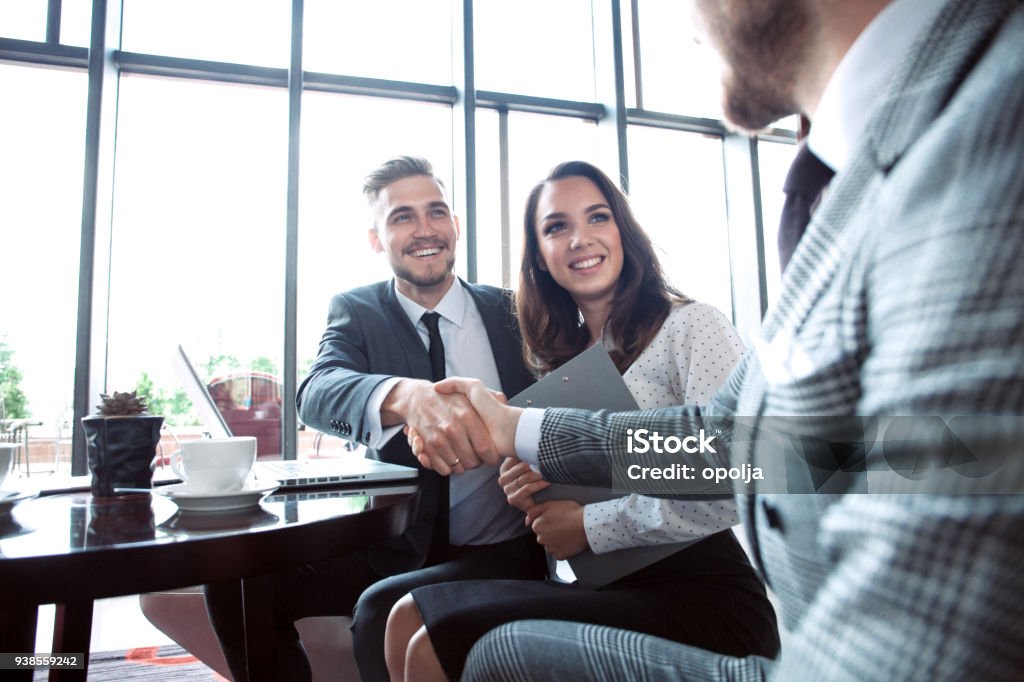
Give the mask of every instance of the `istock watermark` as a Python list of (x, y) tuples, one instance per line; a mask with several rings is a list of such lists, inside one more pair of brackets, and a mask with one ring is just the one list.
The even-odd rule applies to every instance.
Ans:
[(615, 494), (634, 493), (686, 498), (751, 493), (794, 494), (907, 493), (952, 495), (971, 494), (1024, 494), (1024, 415), (924, 415), (815, 417), (720, 417), (653, 411), (644, 414), (615, 414), (616, 430), (608, 452), (612, 487)]
[(645, 429), (627, 429), (627, 453), (645, 454), (649, 452), (657, 454), (675, 454), (681, 452), (693, 454), (718, 454), (712, 445), (716, 435), (706, 436), (705, 429), (700, 429), (697, 435), (693, 435), (681, 437), (674, 435), (664, 437), (658, 432)]

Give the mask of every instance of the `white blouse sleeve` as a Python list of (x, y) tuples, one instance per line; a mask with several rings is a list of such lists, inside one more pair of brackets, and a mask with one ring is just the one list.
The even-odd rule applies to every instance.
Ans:
[(623, 498), (585, 505), (584, 510), (584, 526), (589, 546), (597, 554), (638, 546), (694, 541), (731, 527), (739, 522), (734, 500), (696, 501), (665, 500), (637, 495), (631, 495)]
[[(732, 325), (718, 310), (705, 304), (693, 303), (673, 309), (659, 333), (630, 369), (628, 380), (635, 396), (643, 408), (681, 404), (706, 404), (724, 382), (744, 352), (744, 347)], [(661, 499), (637, 495), (630, 496), (586, 505), (584, 509), (584, 527), (590, 548), (598, 554), (632, 547), (697, 540), (736, 525), (739, 521), (733, 500), (690, 501)]]

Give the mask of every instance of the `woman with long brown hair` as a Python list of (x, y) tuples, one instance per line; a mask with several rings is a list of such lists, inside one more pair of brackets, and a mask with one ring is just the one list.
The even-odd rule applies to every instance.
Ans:
[[(635, 495), (582, 505), (570, 499), (538, 502), (532, 496), (549, 485), (525, 464), (511, 458), (503, 465), (500, 479), (510, 503), (524, 510), (540, 543), (557, 559), (569, 558), (589, 549), (598, 555), (654, 545), (675, 547), (650, 564), (632, 562), (633, 571), (597, 589), (554, 581), (465, 581), (417, 588), (397, 604), (388, 623), (386, 654), (392, 680), (458, 679), (469, 650), (478, 638), (497, 625), (526, 618), (566, 619), (635, 630), (726, 654), (775, 656), (779, 645), (775, 617), (761, 583), (729, 528), (738, 522), (733, 502), (664, 500)], [(594, 165), (578, 161), (561, 164), (528, 195), (524, 222), (525, 238), (517, 306), (527, 362), (540, 374), (549, 373), (596, 342), (605, 345), (640, 408), (706, 403), (742, 354), (742, 346), (731, 324), (714, 308), (686, 299), (665, 280), (650, 240), (637, 223), (624, 194)]]

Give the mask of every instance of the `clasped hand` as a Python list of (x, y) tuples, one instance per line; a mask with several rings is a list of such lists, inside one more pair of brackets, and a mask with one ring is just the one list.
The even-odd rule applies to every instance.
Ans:
[(483, 464), (494, 465), (504, 456), (513, 456), (515, 430), (521, 410), (506, 405), (504, 395), (490, 390), (479, 380), (453, 377), (432, 385), (436, 400), (432, 401), (423, 396), (422, 400), (435, 406), (428, 409), (444, 411), (420, 420), (406, 420), (405, 432), (413, 452), (424, 467), (445, 475), (475, 468)]
[[(479, 381), (461, 378), (450, 378), (435, 384), (433, 388), (440, 396), (461, 398), (468, 401), (473, 415), (462, 414), (468, 426), (477, 427), (477, 420), (483, 425), (495, 450), (475, 453), (480, 457), (471, 459), (460, 454), (458, 463), (453, 466), (452, 452), (459, 453), (446, 447), (451, 443), (447, 428), (433, 429), (431, 434), (424, 433), (417, 425), (408, 423), (405, 430), (410, 446), (422, 465), (443, 475), (473, 468), (481, 463), (493, 464), (502, 456), (507, 458), (502, 464), (498, 480), (511, 505), (526, 513), (526, 525), (531, 526), (539, 541), (551, 555), (558, 559), (565, 559), (584, 551), (588, 546), (583, 520), (583, 507), (573, 500), (555, 500), (537, 503), (533, 495), (550, 485), (539, 473), (532, 470), (529, 465), (514, 457), (514, 437), (521, 410), (506, 405), (503, 394), (491, 391)], [(475, 448), (478, 441), (470, 438), (470, 446)]]

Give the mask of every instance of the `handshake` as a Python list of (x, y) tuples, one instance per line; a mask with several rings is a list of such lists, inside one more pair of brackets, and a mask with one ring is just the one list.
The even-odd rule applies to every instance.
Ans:
[[(514, 456), (515, 433), (522, 410), (507, 405), (504, 394), (490, 390), (478, 380), (453, 376), (435, 384), (419, 381), (412, 381), (395, 389), (394, 401), (389, 404), (405, 424), (404, 431), (414, 454), (422, 465), (444, 476), (476, 468), (483, 464), (495, 465), (504, 457)], [(389, 409), (387, 400), (382, 413)]]

